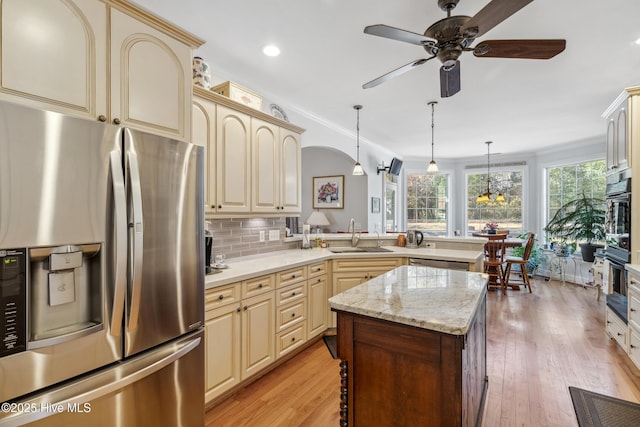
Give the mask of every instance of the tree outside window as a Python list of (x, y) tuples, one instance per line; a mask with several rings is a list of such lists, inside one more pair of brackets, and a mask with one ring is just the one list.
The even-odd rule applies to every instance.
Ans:
[(490, 173), (490, 191), (495, 197), (501, 192), (506, 201), (502, 203), (491, 202), (487, 203), (475, 203), (478, 195), (485, 193), (487, 188), (487, 174), (477, 174), (471, 173), (467, 174), (467, 222), (469, 233), (484, 229), (486, 224), (490, 222), (499, 224), (499, 228), (508, 230), (512, 234), (520, 234), (523, 230), (523, 218), (522, 214), (523, 208), (523, 171), (501, 171)]
[(449, 205), (448, 198), (449, 179), (447, 175), (407, 174), (407, 229), (418, 229), (433, 235), (440, 235), (445, 236), (449, 234), (448, 225), (448, 209)]
[(582, 195), (583, 192), (587, 197), (605, 200), (606, 182), (606, 165), (605, 160), (599, 160), (574, 164), (548, 168), (547, 171), (547, 206), (545, 224), (549, 221), (560, 207)]

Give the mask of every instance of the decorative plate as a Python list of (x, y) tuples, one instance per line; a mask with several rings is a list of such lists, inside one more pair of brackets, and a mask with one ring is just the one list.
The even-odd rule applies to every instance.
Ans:
[(271, 104), (270, 106), (272, 115), (277, 118), (288, 122), (289, 121), (287, 116), (283, 109), (279, 106), (275, 104)]

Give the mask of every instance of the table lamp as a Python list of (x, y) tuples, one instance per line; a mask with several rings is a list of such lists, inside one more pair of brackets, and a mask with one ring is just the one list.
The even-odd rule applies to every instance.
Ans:
[(327, 218), (322, 212), (318, 211), (313, 211), (307, 220), (306, 223), (312, 226), (316, 226), (316, 234), (320, 234), (320, 226), (326, 226), (331, 225)]

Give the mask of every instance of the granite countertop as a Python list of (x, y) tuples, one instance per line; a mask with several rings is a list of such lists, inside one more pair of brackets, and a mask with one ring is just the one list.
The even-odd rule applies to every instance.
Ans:
[(385, 258), (397, 256), (474, 263), (483, 257), (483, 252), (477, 251), (446, 249), (411, 248), (392, 246), (383, 246), (390, 252), (366, 252), (334, 253), (327, 249), (316, 248), (307, 250), (295, 249), (273, 252), (229, 259), (227, 261), (228, 268), (224, 269), (221, 273), (212, 274), (205, 276), (205, 290), (243, 280), (250, 279), (262, 275), (274, 273), (282, 270), (321, 261), (342, 258)]
[(475, 273), (418, 266), (402, 266), (328, 299), (332, 309), (347, 312), (454, 335), (465, 335), (473, 321), (476, 312), (486, 293), (486, 283), (488, 276), (483, 273)]

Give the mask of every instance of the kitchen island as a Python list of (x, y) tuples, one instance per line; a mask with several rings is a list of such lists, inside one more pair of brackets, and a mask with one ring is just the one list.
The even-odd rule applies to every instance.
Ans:
[(401, 266), (367, 282), (330, 298), (330, 308), (338, 314), (337, 337), (338, 355), (341, 360), (341, 425), (357, 426), (378, 425), (469, 426), (480, 425), (487, 385), (486, 364), (486, 275), (482, 274), (418, 266)]

